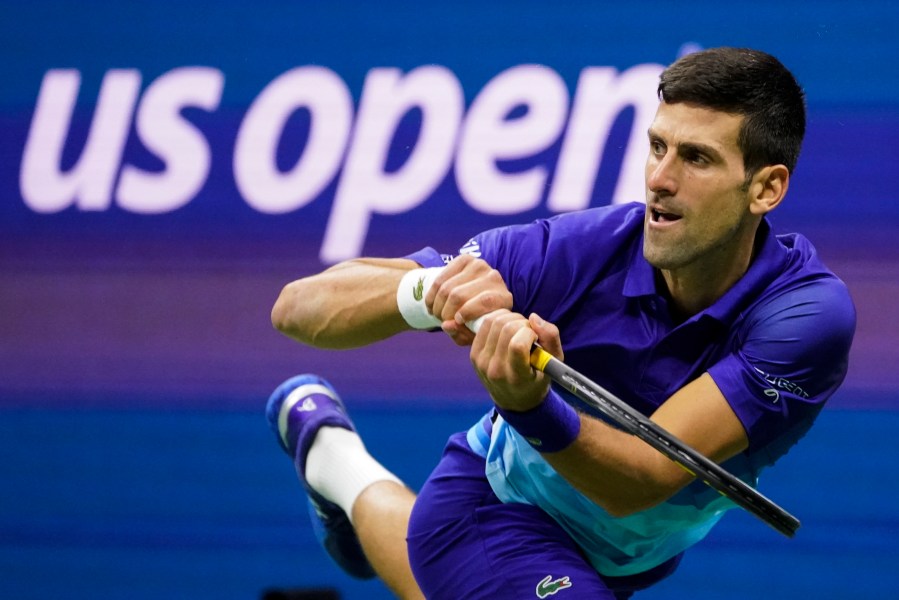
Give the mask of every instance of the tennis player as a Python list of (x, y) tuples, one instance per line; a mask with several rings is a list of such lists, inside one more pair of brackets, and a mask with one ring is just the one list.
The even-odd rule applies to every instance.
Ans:
[[(685, 551), (703, 538), (733, 504), (640, 440), (611, 426), (528, 364), (534, 342), (621, 398), (691, 446), (751, 484), (806, 433), (826, 401), (844, 380), (855, 323), (855, 309), (845, 285), (820, 262), (811, 243), (799, 234), (775, 235), (766, 216), (785, 199), (805, 130), (804, 94), (790, 72), (773, 56), (749, 49), (718, 48), (684, 56), (663, 72), (658, 89), (660, 105), (649, 130), (645, 203), (597, 208), (480, 233), (451, 257), (428, 247), (404, 258), (351, 260), (285, 286), (273, 309), (273, 324), (287, 336), (322, 349), (362, 346), (410, 329), (441, 329), (457, 343), (470, 346), (471, 361), (493, 405), (470, 430), (450, 436), (444, 455), (417, 496), (367, 452), (333, 386), (314, 375), (300, 375), (282, 384), (268, 401), (268, 420), (293, 461), (315, 508), (313, 521), (328, 552), (347, 572), (358, 577), (380, 576), (400, 598), (626, 598), (672, 574)], [(465, 324), (484, 317), (476, 334)]]

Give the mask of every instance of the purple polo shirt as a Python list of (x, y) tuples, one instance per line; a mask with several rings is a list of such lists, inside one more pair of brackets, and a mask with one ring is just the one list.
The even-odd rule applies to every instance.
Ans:
[[(674, 322), (654, 270), (642, 256), (644, 205), (635, 203), (562, 214), (546, 220), (487, 231), (474, 237), (459, 252), (481, 257), (499, 271), (512, 294), (515, 310), (525, 315), (533, 311), (559, 326), (566, 362), (646, 415), (689, 382), (708, 371), (746, 429), (750, 447), (723, 465), (754, 486), (762, 469), (772, 464), (805, 434), (824, 404), (845, 378), (849, 350), (855, 327), (855, 310), (845, 285), (820, 263), (810, 242), (798, 234), (775, 236), (764, 220), (757, 236), (755, 258), (744, 276), (711, 306), (683, 322)], [(504, 422), (489, 440), (477, 439), (478, 427), (469, 436), (470, 445), (487, 458), (487, 474), (500, 499), (536, 504), (551, 513), (582, 546), (601, 573), (623, 576), (653, 567), (701, 539), (726, 508), (719, 494), (697, 480), (661, 505), (625, 519), (613, 519), (578, 495)], [(409, 256), (424, 266), (439, 266), (452, 257), (428, 248)], [(552, 390), (583, 411), (592, 412), (561, 387)]]
[[(757, 469), (771, 463), (801, 437), (825, 402), (846, 377), (849, 349), (855, 326), (855, 310), (845, 284), (819, 261), (812, 244), (800, 234), (773, 236), (766, 220), (761, 224), (756, 255), (747, 273), (714, 304), (681, 324), (671, 321), (666, 296), (658, 290), (654, 270), (642, 255), (644, 204), (635, 203), (562, 214), (546, 220), (485, 231), (468, 242), (460, 252), (481, 257), (501, 273), (513, 296), (515, 310), (524, 314), (535, 312), (559, 326), (566, 362), (648, 416), (679, 388), (708, 371), (744, 425), (750, 440), (749, 455), (757, 456)], [(441, 266), (449, 257), (427, 248), (409, 257), (426, 266)]]

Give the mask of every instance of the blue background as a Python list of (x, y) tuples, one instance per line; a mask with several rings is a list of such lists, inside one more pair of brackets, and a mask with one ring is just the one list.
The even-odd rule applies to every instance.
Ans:
[[(773, 53), (794, 71), (808, 93), (809, 133), (787, 202), (772, 217), (776, 229), (805, 231), (830, 266), (849, 284), (860, 313), (848, 380), (805, 441), (762, 481), (763, 491), (800, 517), (804, 524), (795, 540), (785, 540), (745, 514), (735, 512), (686, 559), (679, 573), (645, 598), (880, 598), (899, 588), (895, 567), (899, 480), (893, 467), (899, 430), (899, 307), (899, 203), (892, 201), (899, 134), (899, 6), (892, 2), (760, 2), (748, 4), (643, 2), (619, 3), (462, 2), (445, 4), (228, 2), (6, 3), (0, 10), (0, 398), (0, 598), (255, 598), (268, 587), (334, 586), (348, 598), (388, 598), (380, 583), (353, 583), (332, 567), (311, 538), (299, 485), (266, 428), (261, 411), (270, 389), (297, 371), (319, 371), (341, 389), (372, 451), (415, 488), (424, 480), (448, 433), (466, 427), (484, 407), (464, 352), (437, 335), (404, 334), (372, 350), (321, 353), (293, 344), (270, 330), (268, 311), (282, 284), (325, 267), (317, 257), (334, 195), (334, 181), (307, 207), (279, 216), (257, 214), (240, 196), (231, 173), (234, 137), (248, 106), (273, 78), (298, 65), (322, 65), (339, 75), (358, 102), (365, 76), (372, 68), (443, 65), (460, 80), (468, 103), (494, 76), (513, 66), (538, 62), (558, 72), (572, 94), (584, 67), (670, 63), (685, 46), (753, 46)], [(112, 68), (140, 69), (144, 88), (158, 76), (183, 65), (221, 69), (226, 79), (219, 109), (188, 113), (213, 148), (210, 176), (191, 203), (172, 213), (149, 216), (122, 211), (35, 213), (24, 204), (19, 186), (22, 153), (42, 80), (48, 69), (78, 69), (83, 83), (63, 163), (72, 166), (85, 139), (102, 77)], [(510, 218), (482, 215), (463, 202), (449, 177), (427, 201), (405, 214), (373, 219), (363, 254), (398, 255), (431, 243), (450, 251), (482, 228), (551, 214), (543, 207)], [(124, 160), (151, 169), (159, 166), (131, 132)], [(607, 204), (617, 174), (603, 166), (591, 203)], [(289, 142), (303, 139), (304, 124), (299, 116), (285, 132), (281, 162), (290, 163)], [(625, 135), (618, 127), (608, 143), (613, 168)], [(396, 148), (414, 140), (414, 122), (398, 133)], [(552, 166), (558, 146), (538, 159)]]

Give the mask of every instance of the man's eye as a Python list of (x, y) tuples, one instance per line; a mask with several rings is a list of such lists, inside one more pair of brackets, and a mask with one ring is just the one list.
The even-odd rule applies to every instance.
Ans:
[(663, 155), (665, 152), (665, 147), (663, 143), (659, 141), (652, 141), (650, 145), (652, 152), (657, 155)]

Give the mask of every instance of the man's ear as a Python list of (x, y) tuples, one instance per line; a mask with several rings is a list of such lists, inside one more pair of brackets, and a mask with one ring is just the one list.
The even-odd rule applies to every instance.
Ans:
[(749, 187), (750, 199), (750, 213), (759, 216), (763, 216), (778, 206), (785, 196), (788, 190), (790, 174), (789, 169), (784, 165), (771, 165), (761, 168), (753, 177)]

